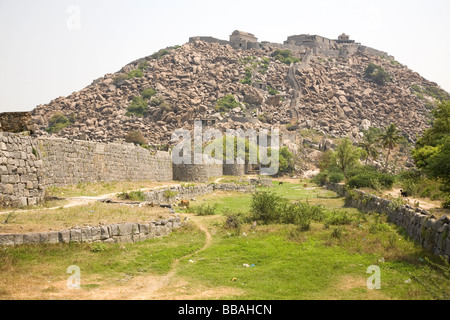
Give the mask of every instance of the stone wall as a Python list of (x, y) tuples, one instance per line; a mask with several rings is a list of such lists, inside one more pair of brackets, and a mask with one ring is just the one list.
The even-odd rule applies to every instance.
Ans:
[(228, 176), (244, 176), (246, 172), (246, 165), (244, 164), (228, 164), (224, 163), (223, 166), (223, 175)]
[(173, 164), (173, 179), (177, 181), (181, 181), (204, 182), (208, 182), (210, 178), (223, 176), (223, 164), (204, 164), (200, 165), (190, 164), (178, 164), (180, 165)]
[(367, 194), (362, 191), (347, 191), (344, 186), (335, 184), (327, 187), (340, 195), (346, 197), (346, 205), (350, 207), (354, 207), (364, 212), (372, 212), (383, 213), (387, 215), (390, 221), (400, 227), (404, 228), (409, 236), (416, 241), (424, 248), (444, 257), (449, 261), (450, 253), (450, 219), (445, 215), (438, 219), (427, 211), (419, 208), (413, 208), (408, 205), (400, 206), (390, 200), (384, 199), (371, 194)]
[[(178, 202), (183, 199), (187, 200), (208, 194), (212, 193), (217, 190), (224, 191), (251, 192), (255, 192), (255, 185), (246, 184), (225, 183), (221, 184), (211, 184), (205, 185), (184, 187), (182, 186), (173, 187), (164, 189), (147, 192), (144, 193), (146, 202), (151, 202), (156, 205), (167, 204), (167, 205), (174, 204)], [(166, 191), (170, 191), (171, 197), (166, 196), (170, 193)]]
[(118, 143), (111, 143), (107, 144), (87, 141), (71, 141), (64, 139), (60, 139), (38, 138), (39, 147), (42, 152), (45, 172), (46, 185), (60, 186), (73, 185), (81, 182), (116, 181), (168, 181), (172, 180), (172, 163), (171, 158), (168, 152), (158, 152), (154, 154), (143, 148), (127, 143), (122, 144)]
[(25, 245), (51, 244), (64, 243), (127, 243), (143, 241), (160, 237), (167, 235), (180, 226), (180, 216), (148, 223), (128, 223), (104, 225), (89, 227), (76, 227), (71, 229), (60, 231), (42, 232), (23, 234), (0, 234), (0, 246)]
[(25, 134), (17, 134), (4, 132), (0, 132), (0, 172), (1, 176), (0, 193), (0, 205), (5, 206), (19, 207), (35, 205), (43, 201), (45, 193), (44, 186), (44, 174), (45, 170), (35, 139)]

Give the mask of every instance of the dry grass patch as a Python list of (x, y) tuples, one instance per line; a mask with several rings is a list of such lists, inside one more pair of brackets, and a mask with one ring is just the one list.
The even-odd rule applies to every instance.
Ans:
[(140, 207), (136, 205), (108, 204), (96, 202), (91, 204), (67, 208), (61, 208), (54, 210), (38, 210), (30, 212), (15, 212), (11, 214), (6, 224), (0, 224), (0, 233), (22, 233), (52, 231), (58, 231), (77, 226), (95, 226), (101, 224), (107, 224), (129, 222), (137, 223), (169, 218), (171, 216), (165, 208), (153, 207), (144, 206)]

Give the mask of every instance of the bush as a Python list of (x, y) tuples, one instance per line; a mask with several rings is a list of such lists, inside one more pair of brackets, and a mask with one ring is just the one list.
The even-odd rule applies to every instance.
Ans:
[(146, 88), (148, 89), (143, 90), (141, 93), (142, 98), (148, 100), (150, 100), (153, 96), (157, 94), (157, 91), (155, 89), (151, 88)]
[(259, 221), (265, 224), (274, 223), (280, 221), (280, 216), (286, 202), (287, 201), (283, 198), (270, 191), (258, 191), (252, 195), (252, 199), (251, 208), (251, 212), (253, 220)]
[(342, 173), (333, 172), (328, 175), (328, 179), (330, 183), (339, 183), (343, 181), (345, 177), (344, 176)]
[(235, 99), (235, 97), (231, 94), (227, 94), (229, 95), (225, 95), (224, 97), (217, 101), (216, 105), (215, 110), (219, 112), (227, 112), (228, 110), (236, 108), (241, 106)]
[(192, 208), (191, 211), (199, 216), (211, 216), (216, 214), (216, 212), (218, 205), (216, 204), (205, 204), (205, 203), (198, 206)]
[(130, 105), (127, 109), (127, 111), (126, 116), (135, 115), (139, 117), (143, 117), (146, 113), (148, 110), (148, 106), (147, 101), (146, 101), (141, 97), (133, 97), (132, 103)]
[(101, 243), (97, 243), (92, 245), (91, 252), (97, 253), (98, 252), (103, 252), (107, 250), (107, 246), (105, 244)]
[(280, 93), (275, 89), (270, 86), (268, 86), (268, 93), (271, 95), (276, 95)]
[(170, 199), (175, 197), (179, 194), (178, 193), (177, 191), (172, 191), (174, 190), (167, 189), (166, 191), (165, 189), (164, 196), (166, 199)]
[(124, 74), (119, 74), (113, 78), (113, 84), (117, 87), (119, 87), (124, 84), (125, 81), (128, 80), (128, 75)]
[(325, 220), (325, 227), (332, 226), (349, 225), (354, 220), (350, 214), (347, 211), (343, 210), (335, 210), (329, 214)]
[(354, 176), (347, 181), (347, 186), (350, 188), (372, 188), (377, 190), (386, 188), (387, 189), (391, 189), (395, 181), (395, 177), (392, 175), (383, 173), (375, 172), (366, 172), (364, 173), (358, 174)]
[(57, 112), (53, 114), (49, 120), (49, 125), (47, 129), (45, 130), (49, 133), (56, 133), (60, 131), (66, 127), (76, 122), (76, 115), (73, 113), (69, 115), (69, 119), (62, 113), (61, 112)]
[(120, 193), (116, 196), (120, 199), (125, 200), (137, 201), (141, 201), (142, 202), (146, 200), (144, 193), (141, 191), (132, 191), (127, 193), (125, 192)]
[(137, 69), (130, 71), (127, 76), (128, 76), (128, 79), (131, 79), (137, 77), (143, 77), (143, 75), (144, 75), (142, 70), (140, 69)]
[(125, 137), (125, 141), (129, 143), (135, 143), (133, 144), (138, 145), (142, 146), (147, 144), (147, 142), (145, 138), (140, 131), (130, 131)]
[(312, 182), (317, 184), (321, 186), (323, 186), (328, 183), (328, 172), (326, 171), (322, 171), (311, 179)]
[(370, 79), (376, 83), (380, 85), (384, 85), (385, 83), (391, 79), (388, 73), (380, 66), (378, 66), (372, 63), (370, 63), (366, 69), (365, 72), (366, 77)]
[(294, 63), (300, 62), (300, 59), (297, 58), (293, 56), (291, 51), (287, 49), (285, 50), (283, 50), (277, 49), (272, 55), (275, 59), (287, 65), (291, 65), (289, 64)]

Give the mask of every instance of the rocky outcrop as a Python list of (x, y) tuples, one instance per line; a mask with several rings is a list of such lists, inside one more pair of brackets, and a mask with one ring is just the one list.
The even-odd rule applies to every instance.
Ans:
[[(382, 128), (394, 121), (407, 137), (413, 140), (426, 128), (432, 102), (429, 96), (417, 96), (411, 86), (439, 89), (436, 84), (426, 80), (403, 65), (384, 58), (359, 51), (347, 58), (326, 58), (310, 55), (302, 57), (305, 61), (293, 68), (281, 63), (271, 56), (276, 47), (265, 46), (261, 49), (238, 51), (227, 45), (194, 41), (172, 50), (158, 59), (147, 57), (131, 63), (116, 73), (106, 75), (82, 90), (65, 97), (58, 98), (45, 105), (40, 105), (32, 112), (38, 133), (44, 135), (51, 116), (58, 110), (67, 116), (73, 114), (73, 123), (56, 134), (61, 137), (107, 142), (124, 139), (125, 135), (132, 130), (140, 130), (151, 145), (166, 145), (170, 140), (173, 131), (178, 128), (192, 128), (192, 121), (196, 119), (213, 118), (217, 120), (215, 125), (219, 130), (243, 128), (268, 128), (290, 123), (292, 118), (296, 118), (300, 127), (320, 130), (332, 136), (359, 136), (361, 129), (370, 125)], [(141, 94), (146, 88), (154, 88), (158, 93), (148, 102), (148, 113), (143, 117), (127, 115), (127, 110), (133, 99)], [(364, 77), (364, 70), (370, 62), (380, 65), (391, 75), (392, 81), (383, 86), (378, 85)], [(216, 102), (227, 94), (232, 94), (241, 106), (221, 113), (215, 110)], [(126, 78), (127, 73), (142, 68), (143, 77)], [(252, 85), (240, 83), (251, 72)], [(268, 87), (276, 89), (279, 93), (275, 96), (268, 93)]]

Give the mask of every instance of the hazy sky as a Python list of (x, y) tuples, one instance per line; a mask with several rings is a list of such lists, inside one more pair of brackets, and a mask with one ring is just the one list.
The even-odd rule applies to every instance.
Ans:
[(66, 96), (87, 86), (94, 80), (106, 74), (115, 72), (131, 61), (149, 55), (162, 48), (186, 43), (190, 36), (211, 36), (227, 40), (230, 33), (237, 29), (253, 33), (262, 41), (283, 42), (290, 35), (306, 33), (322, 35), (333, 39), (343, 32), (349, 34), (352, 39), (395, 56), (397, 60), (428, 79), (437, 83), (445, 90), (450, 91), (450, 45), (448, 33), (450, 29), (450, 0), (386, 0), (374, 1), (330, 0), (302, 1), (230, 0), (226, 1), (204, 0), (160, 0), (156, 1), (132, 0), (93, 0), (87, 1), (67, 0), (0, 0), (0, 112), (11, 111), (26, 111), (61, 96)]

